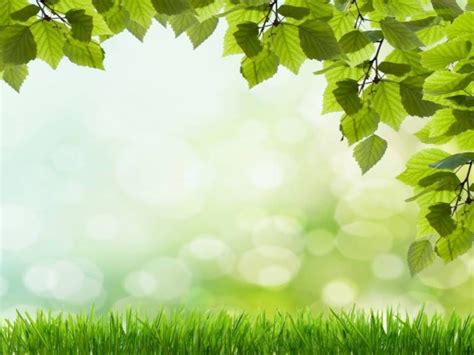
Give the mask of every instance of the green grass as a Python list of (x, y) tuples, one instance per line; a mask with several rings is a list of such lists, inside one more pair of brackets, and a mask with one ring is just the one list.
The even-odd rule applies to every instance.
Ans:
[(105, 316), (95, 316), (91, 313), (79, 315), (64, 314), (54, 315), (40, 312), (33, 317), (27, 314), (19, 314), (14, 321), (2, 320), (0, 327), (1, 354), (98, 354), (102, 355), (115, 354), (282, 354), (464, 354), (474, 354), (474, 322), (471, 316), (463, 318), (454, 314), (448, 317), (435, 316), (429, 317), (423, 312), (412, 318), (389, 310), (383, 313), (353, 311), (347, 312), (333, 312), (323, 315), (315, 315), (309, 312), (302, 312), (296, 315), (278, 313), (270, 318), (264, 314), (251, 315), (244, 313), (233, 315), (223, 312), (182, 311), (170, 312), (162, 311), (154, 319), (142, 318), (132, 311), (121, 314), (111, 313)]

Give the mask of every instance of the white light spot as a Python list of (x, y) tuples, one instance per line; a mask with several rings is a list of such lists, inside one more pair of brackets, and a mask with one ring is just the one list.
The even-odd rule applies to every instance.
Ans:
[(270, 190), (279, 186), (283, 183), (285, 176), (285, 171), (291, 163), (291, 160), (276, 152), (270, 151), (263, 151), (257, 154), (250, 166), (248, 173), (250, 181), (257, 189), (266, 190)]
[(171, 301), (184, 296), (188, 293), (191, 287), (191, 273), (182, 261), (174, 258), (166, 257), (162, 257), (154, 260), (148, 263), (138, 272), (128, 275), (124, 282), (124, 286), (130, 294), (143, 296), (145, 295), (161, 301)]
[(286, 284), (290, 281), (292, 277), (292, 273), (287, 268), (277, 265), (272, 265), (262, 269), (258, 271), (257, 279), (257, 283), (262, 286), (267, 287), (274, 287)]
[(54, 289), (58, 283), (58, 279), (54, 269), (48, 266), (44, 265), (35, 265), (28, 269), (27, 271), (23, 276), (23, 281), (26, 287), (36, 294), (40, 294)]
[(336, 280), (330, 282), (324, 286), (322, 293), (322, 297), (324, 302), (330, 306), (341, 307), (346, 306), (354, 302), (356, 294), (354, 288), (344, 281)]
[(89, 238), (99, 240), (111, 240), (116, 238), (119, 231), (119, 227), (118, 223), (117, 218), (112, 215), (106, 214), (102, 214), (91, 217), (86, 226), (86, 233)]
[(272, 245), (284, 248), (291, 249), (296, 252), (300, 252), (304, 247), (304, 241), (302, 237), (302, 228), (298, 221), (288, 216), (275, 215), (273, 216), (264, 218), (257, 222), (253, 230), (253, 242), (255, 246)]
[(201, 189), (206, 185), (208, 176), (202, 164), (189, 146), (183, 142), (157, 138), (156, 142), (148, 142), (126, 146), (117, 164), (117, 181), (121, 188), (132, 197), (146, 203), (160, 207), (157, 212), (169, 217), (184, 218), (192, 216), (200, 210), (202, 202)]
[(207, 236), (200, 236), (183, 247), (180, 252), (179, 256), (189, 267), (193, 274), (204, 278), (211, 279), (219, 277), (225, 274), (229, 274), (234, 269), (235, 258), (230, 248), (222, 241), (213, 237)]
[(307, 235), (305, 237), (305, 242), (307, 250), (312, 254), (318, 256), (325, 255), (329, 253), (334, 249), (335, 245), (334, 241), (336, 237), (332, 233), (324, 229), (317, 229), (312, 231)]
[(124, 281), (124, 287), (128, 293), (134, 296), (147, 296), (151, 295), (156, 291), (157, 287), (157, 283), (153, 274), (145, 271), (137, 271), (129, 274)]
[[(261, 246), (254, 249), (248, 250), (240, 257), (238, 265), (238, 271), (247, 282), (259, 285), (265, 287), (273, 287), (282, 286), (291, 281), (298, 271), (300, 267), (300, 260), (292, 251), (280, 247), (272, 246)], [(280, 276), (275, 275), (277, 271), (282, 273)]]
[(336, 245), (339, 250), (344, 256), (358, 260), (371, 260), (377, 255), (381, 253), (387, 252), (391, 249), (393, 237), (389, 229), (379, 223), (375, 223), (361, 220), (356, 222), (342, 226), (336, 237)]
[(304, 126), (302, 121), (300, 119), (292, 117), (293, 118), (285, 118), (280, 120), (277, 125), (276, 130), (276, 136), (284, 142), (291, 143), (296, 143), (303, 140), (306, 136), (308, 128)]
[(53, 265), (57, 279), (57, 283), (52, 291), (53, 296), (58, 299), (66, 299), (70, 296), (76, 293), (81, 289), (85, 276), (80, 267), (73, 263), (67, 260), (60, 260)]
[(388, 280), (395, 279), (401, 276), (404, 270), (404, 263), (398, 255), (392, 254), (381, 254), (376, 256), (371, 265), (374, 275), (381, 279)]
[(7, 292), (8, 288), (8, 281), (2, 277), (0, 275), (0, 296), (4, 295)]
[(0, 221), (1, 225), (1, 242), (0, 247), (5, 250), (12, 251), (18, 251), (27, 247), (35, 243), (38, 238), (40, 230), (40, 224), (37, 215), (32, 211), (24, 207), (15, 205), (2, 205), (1, 211), (2, 217)]

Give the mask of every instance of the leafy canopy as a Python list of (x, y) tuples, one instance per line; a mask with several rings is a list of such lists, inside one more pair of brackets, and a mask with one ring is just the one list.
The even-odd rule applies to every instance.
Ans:
[(383, 157), (389, 143), (376, 132), (382, 124), (398, 130), (408, 116), (424, 117), (425, 125), (415, 136), (423, 143), (433, 145), (449, 144), (449, 149), (458, 149), (455, 155), (436, 148), (429, 148), (415, 154), (409, 161), (406, 169), (398, 178), (414, 189), (414, 196), (408, 200), (418, 203), (420, 210), (417, 239), (408, 249), (408, 262), (413, 275), (427, 267), (438, 257), (448, 262), (465, 253), (472, 246), (474, 226), (472, 168), (474, 157), (474, 0), (468, 0), (462, 8), (455, 0), (183, 0), (1, 0), (0, 5), (0, 75), (5, 82), (18, 92), (28, 74), (28, 62), (39, 58), (55, 69), (64, 57), (78, 65), (102, 69), (105, 54), (101, 43), (126, 30), (142, 42), (153, 21), (172, 28), (177, 37), (186, 32), (194, 48), (202, 44), (216, 29), (220, 20), (227, 23), (223, 55), (238, 55), (242, 57), (240, 71), (250, 88), (270, 78), (283, 66), (296, 74), (305, 60), (322, 61), (323, 69), (314, 73), (325, 77), (327, 84), (323, 99), (323, 113), (342, 112), (340, 130), (350, 146), (354, 145), (354, 157), (365, 174)]

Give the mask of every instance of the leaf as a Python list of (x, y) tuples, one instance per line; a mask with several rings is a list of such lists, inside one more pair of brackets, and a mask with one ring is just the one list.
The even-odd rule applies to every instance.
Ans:
[(376, 135), (372, 135), (357, 145), (354, 150), (354, 157), (358, 163), (360, 167), (363, 174), (365, 174), (371, 168), (381, 159), (385, 152), (387, 147), (387, 142), (383, 139)]
[(408, 27), (392, 18), (388, 17), (379, 22), (385, 38), (394, 48), (396, 48), (403, 50), (408, 50), (416, 48), (423, 46), (423, 44), (418, 38), (415, 33), (411, 31)]
[(308, 58), (322, 60), (335, 58), (339, 56), (340, 52), (339, 46), (331, 28), (327, 23), (317, 20), (308, 20), (299, 26), (299, 34), (301, 46), (304, 52)]
[(397, 18), (413, 17), (414, 16), (423, 13), (423, 8), (420, 3), (420, 1), (408, 0), (373, 0), (373, 7), (380, 13), (384, 16), (393, 16)]
[(71, 28), (72, 36), (78, 40), (85, 42), (90, 42), (91, 38), (93, 26), (93, 20), (91, 16), (85, 14), (85, 10), (81, 9), (71, 10), (66, 13), (66, 18), (70, 24)]
[(0, 52), (3, 62), (7, 64), (25, 64), (36, 57), (37, 53), (37, 46), (33, 36), (29, 27), (21, 25), (12, 25), (2, 29), (0, 32)]
[(187, 30), (187, 34), (193, 45), (194, 49), (204, 42), (215, 30), (218, 24), (218, 20), (216, 17), (212, 17), (192, 27)]
[(105, 14), (104, 13), (104, 18), (108, 26), (113, 33), (119, 33), (126, 29), (129, 23), (130, 19), (130, 15), (128, 11), (123, 7), (119, 6), (119, 7), (114, 8), (109, 11)]
[(453, 233), (446, 237), (440, 237), (436, 243), (435, 250), (436, 254), (440, 257), (446, 262), (452, 261), (463, 254), (467, 252), (472, 246), (474, 234), (470, 231), (466, 229), (458, 228)]
[(449, 203), (439, 203), (429, 207), (429, 212), (426, 217), (430, 224), (442, 237), (446, 236), (450, 234), (455, 230), (456, 226), (454, 221), (451, 216), (451, 207)]
[(104, 69), (103, 63), (104, 57), (104, 52), (98, 43), (92, 42), (85, 43), (72, 39), (66, 41), (63, 49), (65, 54), (71, 62), (79, 65), (84, 66), (100, 69)]
[(27, 21), (28, 19), (36, 15), (40, 10), (38, 6), (31, 4), (19, 10), (12, 13), (11, 13), (10, 17), (14, 20), (20, 21), (23, 22)]
[(258, 55), (252, 58), (244, 58), (242, 62), (240, 71), (243, 76), (247, 81), (250, 88), (272, 77), (276, 73), (278, 69), (279, 59), (274, 53), (267, 49), (263, 49)]
[(435, 254), (432, 247), (431, 243), (427, 240), (420, 240), (412, 243), (408, 250), (408, 262), (410, 271), (412, 276), (413, 276), (432, 264), (435, 259)]
[(374, 86), (376, 90), (373, 99), (373, 107), (380, 116), (380, 120), (396, 130), (400, 129), (400, 126), (407, 114), (401, 102), (400, 87), (398, 83), (383, 80)]
[(176, 37), (178, 37), (183, 33), (192, 27), (200, 23), (199, 22), (199, 21), (196, 17), (192, 11), (186, 11), (184, 13), (170, 17), (169, 21), (172, 28), (174, 32)]
[(427, 78), (426, 79), (423, 87), (426, 94), (433, 95), (441, 95), (464, 89), (468, 84), (474, 80), (474, 73), (465, 74), (461, 74), (447, 70), (440, 70), (436, 71)]
[(306, 57), (301, 47), (298, 33), (298, 29), (294, 26), (287, 25), (283, 23), (278, 25), (272, 33), (271, 41), (272, 45), (271, 49), (279, 58), (282, 65), (286, 67), (294, 73), (298, 74), (300, 68)]
[(93, 4), (98, 13), (104, 13), (111, 9), (112, 8), (114, 4), (114, 0), (92, 0), (92, 4)]
[(143, 42), (145, 36), (148, 30), (146, 27), (144, 27), (138, 23), (130, 19), (128, 22), (127, 26), (127, 30), (136, 38), (140, 41)]
[(161, 14), (172, 15), (176, 15), (181, 13), (185, 11), (190, 8), (190, 5), (187, 0), (152, 0), (152, 3), (157, 12)]
[(63, 48), (65, 42), (65, 38), (61, 31), (67, 29), (63, 24), (51, 21), (38, 21), (30, 27), (37, 45), (37, 56), (46, 62), (55, 70), (64, 55)]
[(128, 12), (130, 16), (130, 19), (137, 23), (146, 29), (148, 29), (152, 23), (152, 19), (156, 12), (153, 6), (149, 0), (123, 0), (123, 6)]
[(27, 65), (24, 64), (20, 65), (10, 65), (6, 66), (2, 76), (3, 80), (9, 85), (16, 91), (19, 92), (22, 85), (28, 75), (28, 69)]
[(375, 132), (378, 126), (380, 119), (376, 112), (364, 106), (360, 111), (352, 115), (345, 115), (341, 121), (341, 130), (345, 138), (347, 138), (349, 145), (351, 145), (372, 134)]
[(336, 99), (339, 104), (344, 110), (348, 115), (354, 114), (361, 109), (362, 105), (361, 100), (358, 95), (358, 81), (349, 79), (348, 80), (344, 80), (336, 82), (337, 88), (333, 92)]
[(459, 6), (455, 0), (431, 0), (434, 9), (438, 15), (447, 21), (453, 21), (457, 17), (463, 13), (463, 10)]
[(427, 68), (435, 70), (443, 69), (447, 66), (452, 63), (460, 60), (468, 56), (472, 46), (470, 41), (462, 40), (454, 40), (443, 43), (435, 47), (423, 52), (421, 55), (421, 61), (423, 65)]
[(367, 46), (368, 44), (372, 43), (367, 36), (358, 30), (354, 30), (345, 34), (340, 38), (338, 42), (340, 47), (344, 53), (352, 53), (360, 50)]
[(278, 13), (283, 16), (293, 18), (299, 20), (300, 20), (309, 15), (310, 11), (308, 8), (304, 7), (300, 7), (288, 5), (283, 5), (278, 8)]
[(195, 9), (204, 7), (209, 5), (215, 2), (217, 0), (190, 0), (190, 2), (191, 6)]
[(447, 169), (452, 170), (462, 165), (468, 164), (474, 161), (474, 152), (466, 152), (464, 153), (460, 153), (452, 155), (439, 161), (430, 164), (430, 167), (437, 169)]
[(245, 22), (237, 25), (238, 29), (233, 35), (237, 43), (246, 55), (246, 56), (250, 58), (256, 56), (263, 48), (261, 43), (258, 37), (258, 33), (259, 29), (257, 23), (249, 22)]
[(378, 69), (383, 72), (387, 74), (391, 74), (397, 76), (402, 76), (408, 73), (411, 69), (410, 65), (406, 64), (395, 63), (391, 62), (384, 61), (379, 64)]
[(1, 1), (0, 2), (0, 27), (10, 25), (14, 23), (14, 21), (11, 17), (11, 14), (17, 11), (22, 9), (27, 6), (31, 4), (26, 0), (3, 0)]
[(441, 106), (435, 103), (423, 99), (423, 86), (425, 78), (424, 76), (416, 76), (412, 77), (408, 77), (403, 80), (399, 83), (400, 87), (400, 91), (401, 101), (405, 110), (409, 115), (423, 117), (429, 117), (433, 115)]
[(430, 148), (421, 151), (413, 155), (406, 164), (406, 170), (396, 178), (408, 185), (412, 186), (416, 186), (420, 180), (430, 175), (435, 172), (429, 165), (440, 160), (445, 158), (449, 156), (449, 154), (439, 149)]
[(470, 11), (469, 12), (465, 12), (461, 15), (456, 18), (450, 26), (448, 26), (447, 31), (448, 39), (454, 39), (463, 36), (470, 36), (474, 35), (474, 26), (471, 25), (474, 23), (474, 12)]

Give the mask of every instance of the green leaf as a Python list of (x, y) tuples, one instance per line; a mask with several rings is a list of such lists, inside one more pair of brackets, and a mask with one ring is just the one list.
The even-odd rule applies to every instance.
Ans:
[(3, 80), (9, 85), (16, 91), (19, 92), (22, 85), (28, 75), (28, 69), (27, 65), (24, 64), (20, 65), (8, 65), (6, 66), (2, 76)]
[(344, 110), (348, 115), (354, 114), (361, 109), (362, 105), (361, 100), (358, 95), (358, 81), (349, 79), (348, 80), (344, 80), (336, 82), (337, 88), (333, 92), (336, 99), (339, 104)]
[(138, 23), (130, 19), (128, 22), (127, 26), (127, 30), (136, 38), (140, 41), (143, 42), (145, 36), (148, 30), (146, 27), (144, 27)]
[(93, 25), (93, 20), (91, 16), (85, 14), (85, 10), (81, 9), (71, 10), (66, 13), (66, 18), (71, 26), (71, 31), (73, 37), (80, 41), (87, 42), (91, 40)]
[(349, 145), (351, 145), (372, 134), (375, 132), (378, 126), (380, 119), (377, 113), (367, 107), (363, 107), (360, 111), (352, 115), (345, 115), (341, 121), (341, 130), (345, 138), (347, 138)]
[(278, 8), (278, 13), (283, 16), (293, 18), (299, 20), (300, 20), (309, 15), (310, 11), (308, 8), (304, 7), (300, 7), (288, 5), (283, 5)]
[(195, 9), (204, 7), (209, 5), (215, 2), (217, 0), (190, 0), (190, 2), (191, 6)]
[(226, 32), (224, 36), (223, 56), (226, 56), (235, 54), (239, 54), (243, 53), (234, 36), (234, 32), (237, 31), (237, 28), (229, 27)]
[(392, 16), (403, 19), (403, 18), (417, 16), (415, 15), (423, 13), (423, 8), (421, 5), (420, 1), (408, 0), (373, 0), (373, 5), (374, 9), (384, 16)]
[(104, 57), (104, 52), (98, 43), (92, 42), (85, 43), (72, 39), (66, 41), (63, 49), (65, 54), (71, 62), (79, 65), (84, 66), (100, 69), (104, 69), (103, 63)]
[(11, 17), (11, 14), (17, 11), (22, 9), (27, 6), (31, 4), (26, 0), (3, 0), (1, 1), (0, 2), (0, 27), (9, 25), (14, 23), (14, 21)]
[(470, 41), (461, 39), (459, 40), (454, 40), (443, 43), (435, 47), (423, 52), (421, 55), (421, 61), (423, 65), (427, 68), (435, 70), (443, 69), (450, 64), (458, 61), (468, 56), (472, 46)]
[(436, 253), (439, 257), (441, 257), (446, 263), (455, 259), (468, 251), (472, 246), (474, 235), (470, 230), (459, 228), (457, 228), (453, 233), (445, 237), (440, 237), (436, 243), (435, 249)]
[(388, 17), (383, 20), (379, 23), (384, 34), (385, 39), (395, 48), (403, 50), (408, 50), (416, 48), (423, 46), (423, 44), (418, 38), (415, 33), (411, 31), (408, 27), (392, 18)]
[(471, 12), (466, 12), (461, 15), (457, 17), (451, 25), (447, 27), (447, 31), (448, 39), (454, 39), (463, 36), (470, 36), (474, 35), (474, 26), (472, 25), (474, 22), (474, 12), (470, 11)]
[(457, 73), (447, 70), (439, 70), (430, 75), (425, 81), (424, 86), (424, 93), (431, 95), (441, 95), (464, 89), (468, 84), (474, 80), (474, 73), (465, 74), (461, 74)]
[(30, 27), (37, 45), (37, 56), (46, 62), (55, 70), (64, 55), (63, 48), (65, 42), (65, 38), (62, 31), (66, 31), (66, 27), (61, 23), (50, 21), (38, 21)]
[(308, 20), (299, 26), (299, 34), (301, 46), (304, 52), (308, 58), (322, 60), (335, 58), (339, 56), (340, 52), (339, 46), (331, 28), (327, 23), (317, 20)]
[(10, 15), (13, 20), (15, 20), (23, 22), (27, 21), (28, 19), (36, 15), (40, 10), (40, 8), (35, 5), (31, 4), (19, 10), (14, 12)]
[(298, 74), (300, 68), (306, 57), (301, 47), (297, 27), (281, 23), (273, 30), (271, 38), (272, 50), (279, 58), (282, 65), (286, 67), (294, 73)]
[(250, 88), (270, 78), (277, 72), (278, 68), (279, 61), (278, 57), (274, 53), (267, 49), (263, 49), (257, 56), (250, 58), (244, 58), (242, 62), (240, 71), (243, 76), (247, 81)]
[(397, 76), (402, 76), (410, 72), (411, 68), (408, 64), (403, 64), (384, 61), (383, 62), (379, 64), (378, 69), (383, 72), (387, 74), (389, 74)]
[(415, 154), (411, 157), (407, 163), (405, 171), (396, 178), (408, 185), (413, 186), (417, 186), (420, 180), (434, 173), (436, 171), (429, 167), (430, 164), (436, 162), (449, 156), (449, 154), (443, 151), (438, 149), (430, 148), (421, 151)]
[(186, 11), (184, 13), (170, 17), (169, 22), (174, 32), (176, 37), (178, 37), (183, 33), (194, 26), (199, 24), (198, 20), (192, 11)]
[(3, 62), (7, 64), (25, 64), (36, 57), (37, 53), (37, 46), (33, 36), (29, 27), (21, 25), (12, 25), (2, 29), (0, 32), (0, 53), (1, 53)]
[(402, 102), (404, 108), (409, 115), (423, 117), (429, 117), (433, 115), (441, 106), (435, 103), (423, 99), (423, 86), (425, 78), (424, 76), (416, 76), (412, 77), (408, 77), (403, 80), (399, 83), (400, 87), (401, 102)]
[(114, 4), (114, 0), (92, 0), (92, 4), (93, 4), (98, 13), (104, 13), (111, 9), (112, 8)]
[(465, 152), (463, 153), (454, 154), (448, 157), (433, 163), (429, 166), (436, 169), (447, 169), (452, 170), (462, 165), (468, 164), (474, 161), (474, 152)]
[(176, 15), (181, 13), (185, 11), (190, 8), (190, 3), (186, 0), (152, 0), (152, 3), (157, 12), (161, 14), (172, 15)]
[(354, 30), (347, 33), (340, 38), (338, 43), (340, 47), (344, 53), (352, 53), (360, 50), (367, 46), (368, 44), (372, 43), (367, 36), (358, 30)]
[[(137, 23), (146, 29), (148, 29), (152, 23), (152, 19), (156, 12), (153, 6), (149, 0), (126, 0), (123, 2), (123, 6), (129, 13), (130, 19)], [(178, 2), (178, 0), (174, 0)]]
[(429, 207), (429, 212), (426, 217), (430, 224), (442, 237), (451, 234), (455, 230), (456, 226), (455, 222), (451, 216), (451, 207), (449, 203), (439, 203)]
[(130, 15), (128, 11), (123, 7), (119, 6), (112, 9), (105, 14), (104, 13), (104, 18), (108, 26), (113, 33), (119, 33), (126, 29), (129, 23), (130, 19)]
[(372, 135), (357, 145), (354, 150), (354, 157), (358, 163), (360, 167), (363, 174), (364, 174), (369, 170), (381, 159), (385, 152), (387, 147), (387, 142), (383, 139), (376, 135)]
[(380, 116), (380, 120), (396, 130), (400, 129), (400, 126), (407, 114), (401, 102), (400, 87), (398, 83), (383, 80), (374, 85), (375, 93), (373, 99), (373, 107)]
[(463, 13), (463, 10), (459, 6), (455, 0), (431, 0), (433, 7), (438, 15), (447, 21), (453, 21), (457, 17)]
[(236, 41), (246, 55), (246, 56), (250, 58), (256, 56), (263, 48), (261, 43), (258, 37), (258, 33), (259, 29), (257, 23), (250, 22), (246, 22), (237, 25), (238, 29), (233, 35)]
[(212, 17), (194, 26), (187, 30), (187, 34), (193, 45), (193, 48), (197, 48), (201, 44), (214, 32), (216, 28), (218, 23), (218, 19), (216, 17)]
[(420, 240), (412, 243), (409, 248), (408, 253), (408, 262), (410, 271), (412, 276), (413, 276), (432, 264), (435, 259), (435, 254), (432, 247), (431, 243), (427, 240)]

